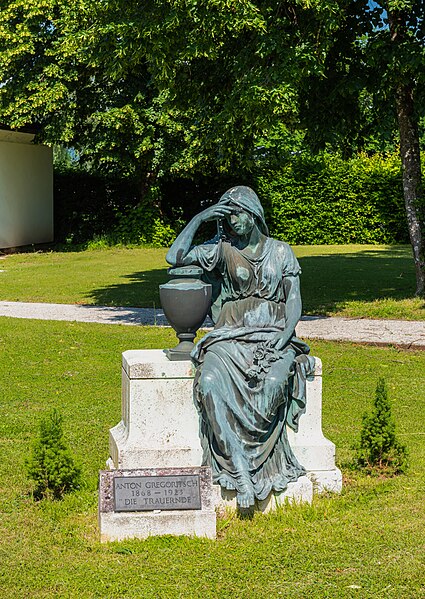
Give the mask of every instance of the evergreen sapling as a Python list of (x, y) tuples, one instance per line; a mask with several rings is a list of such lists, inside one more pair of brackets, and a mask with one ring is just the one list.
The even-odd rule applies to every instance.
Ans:
[(53, 499), (60, 499), (67, 493), (80, 488), (81, 484), (81, 469), (75, 464), (71, 454), (63, 439), (62, 417), (57, 410), (53, 409), (47, 416), (40, 421), (39, 434), (33, 443), (31, 455), (26, 461), (27, 474), (35, 483), (33, 494), (36, 499), (48, 498)]
[(387, 388), (384, 379), (380, 378), (377, 385), (373, 411), (369, 414), (364, 414), (360, 438), (360, 442), (357, 447), (356, 465), (370, 472), (379, 472), (393, 475), (405, 472), (408, 466), (408, 457), (407, 448), (398, 441), (395, 434), (395, 423), (391, 411), (391, 407), (388, 399)]

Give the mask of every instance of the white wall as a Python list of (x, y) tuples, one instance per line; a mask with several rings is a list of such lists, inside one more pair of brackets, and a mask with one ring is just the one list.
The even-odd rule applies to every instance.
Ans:
[(48, 147), (29, 143), (32, 137), (25, 134), (6, 132), (1, 131), (0, 136), (0, 248), (16, 247), (24, 245), (49, 242), (53, 240), (53, 172), (52, 149)]

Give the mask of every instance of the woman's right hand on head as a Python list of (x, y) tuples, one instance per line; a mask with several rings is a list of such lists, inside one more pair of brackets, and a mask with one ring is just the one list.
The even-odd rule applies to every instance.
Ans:
[(232, 210), (230, 206), (222, 204), (217, 204), (210, 206), (201, 212), (196, 216), (203, 222), (207, 222), (222, 219), (231, 214)]

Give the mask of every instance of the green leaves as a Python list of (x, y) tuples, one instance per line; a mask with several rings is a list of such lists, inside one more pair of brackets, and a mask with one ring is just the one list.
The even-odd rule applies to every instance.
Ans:
[[(42, 126), (40, 137), (51, 142), (65, 141), (79, 150), (83, 160), (88, 159), (92, 165), (143, 178), (151, 169), (158, 175), (167, 170), (186, 173), (198, 168), (229, 169), (237, 162), (250, 162), (256, 137), (282, 120), (293, 124), (297, 121), (299, 85), (302, 78), (320, 70), (327, 37), (317, 36), (317, 31), (334, 27), (336, 2), (298, 0), (291, 9), (272, 0), (262, 3), (245, 0), (170, 0), (166, 2), (146, 1), (142, 7), (134, 0), (73, 0), (66, 2), (59, 0), (13, 0), (1, 11), (0, 41), (5, 47), (0, 72), (1, 119), (13, 127), (36, 122)], [(116, 156), (118, 147), (123, 155), (124, 168)]]
[[(142, 7), (137, 0), (12, 0), (0, 9), (0, 43), (3, 49), (0, 66), (0, 120), (13, 127), (37, 123), (41, 126), (39, 138), (51, 143), (63, 142), (75, 148), (88, 168), (156, 184), (165, 174), (195, 178), (199, 174), (248, 171), (253, 169), (255, 149), (261, 140), (280, 128), (306, 131), (305, 143), (317, 148), (337, 147), (348, 155), (360, 149), (385, 150), (394, 140), (393, 88), (400, 78), (415, 82), (418, 111), (423, 106), (425, 25), (420, 17), (423, 0), (384, 0), (371, 10), (366, 0), (298, 0), (291, 2), (244, 0), (146, 0)], [(398, 11), (403, 17), (403, 35), (393, 45), (386, 10)]]

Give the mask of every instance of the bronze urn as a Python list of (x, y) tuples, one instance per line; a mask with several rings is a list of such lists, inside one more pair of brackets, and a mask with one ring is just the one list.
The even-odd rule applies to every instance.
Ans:
[(169, 269), (168, 273), (172, 278), (166, 283), (160, 286), (160, 300), (165, 316), (176, 332), (179, 342), (174, 348), (164, 350), (169, 360), (190, 360), (190, 354), (194, 346), (194, 340), (197, 331), (204, 321), (210, 309), (212, 289), (211, 285), (200, 280), (204, 270), (197, 266), (184, 266)]

